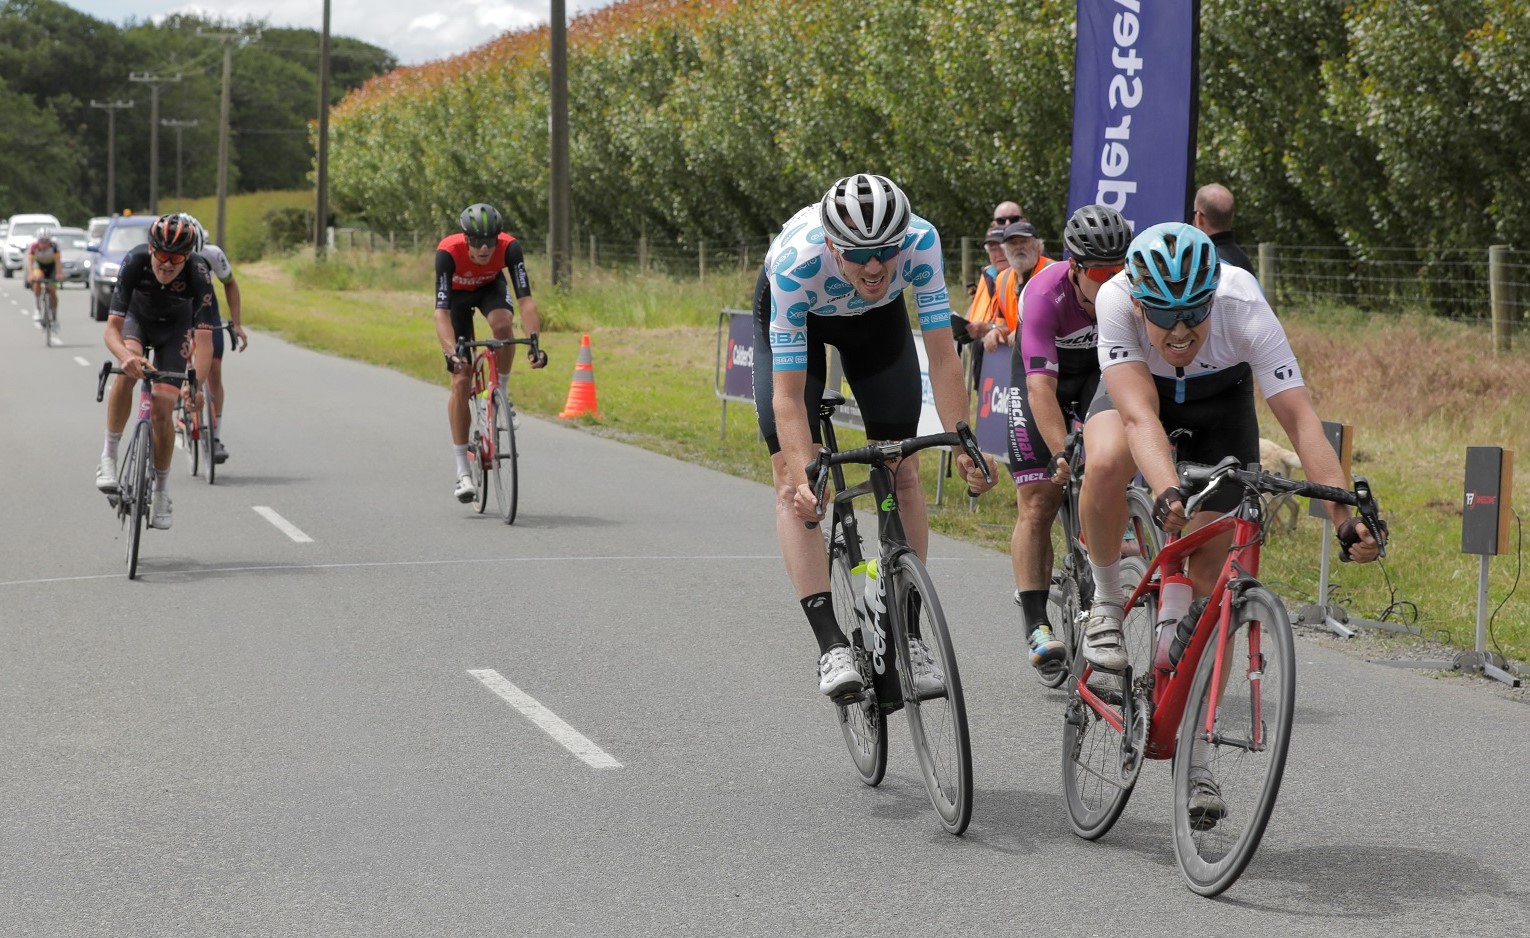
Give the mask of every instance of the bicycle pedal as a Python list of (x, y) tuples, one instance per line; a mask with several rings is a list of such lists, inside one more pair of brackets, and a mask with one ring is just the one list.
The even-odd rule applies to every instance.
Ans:
[(837, 706), (843, 707), (863, 704), (869, 696), (863, 687), (855, 690), (840, 692), (830, 696), (830, 700)]

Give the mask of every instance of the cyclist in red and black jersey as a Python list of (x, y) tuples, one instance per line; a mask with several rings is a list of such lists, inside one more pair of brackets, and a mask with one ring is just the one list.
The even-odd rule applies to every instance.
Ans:
[[(521, 246), (513, 237), (503, 231), (503, 216), (489, 204), (475, 203), (463, 211), (458, 220), (463, 232), (443, 238), (436, 250), (435, 325), (448, 370), (453, 374), (448, 411), (454, 450), (457, 481), (455, 494), (460, 502), (470, 502), (478, 495), (467, 461), (469, 421), (468, 400), (472, 388), (471, 360), (459, 360), (456, 351), (459, 339), (474, 340), (474, 309), (482, 313), (496, 339), (513, 339), (514, 307), (510, 291), (522, 302), (525, 329), (534, 337), (540, 330), (540, 316), (532, 295)], [(513, 353), (507, 348), (496, 351), (501, 384), (507, 389)], [(531, 367), (541, 368), (546, 358), (532, 358), (528, 350)], [(519, 424), (512, 405), (512, 420)]]

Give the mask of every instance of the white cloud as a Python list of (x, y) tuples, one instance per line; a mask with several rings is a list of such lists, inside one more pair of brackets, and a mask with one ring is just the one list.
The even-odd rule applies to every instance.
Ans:
[[(331, 34), (365, 41), (391, 51), (404, 65), (417, 64), (455, 55), (490, 42), (504, 32), (547, 22), (549, 11), (549, 0), (459, 0), (450, 13), (433, 12), (422, 14), (419, 0), (331, 0)], [(260, 19), (274, 26), (320, 29), (322, 25), (322, 3), (318, 0), (93, 0), (66, 0), (70, 5), (96, 17), (120, 23), (130, 18), (151, 19), (170, 13), (191, 12), (231, 20)], [(614, 0), (567, 0), (568, 15), (608, 6)]]

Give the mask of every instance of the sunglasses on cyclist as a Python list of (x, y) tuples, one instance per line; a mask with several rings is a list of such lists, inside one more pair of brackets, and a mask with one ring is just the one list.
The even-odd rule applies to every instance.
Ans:
[(476, 249), (481, 249), (496, 245), (498, 241), (497, 237), (478, 238), (474, 237), (468, 237), (467, 242), (470, 247)]
[(1170, 310), (1156, 308), (1143, 304), (1142, 311), (1148, 322), (1161, 329), (1172, 331), (1178, 322), (1183, 322), (1192, 329), (1205, 321), (1210, 314), (1211, 302), (1209, 301), (1199, 306)]
[(1074, 267), (1090, 280), (1096, 283), (1104, 283), (1125, 268), (1123, 264), (1111, 264), (1096, 266), (1088, 266), (1076, 263)]
[(154, 259), (164, 264), (173, 265), (177, 265), (185, 262), (188, 256), (186, 253), (176, 253), (160, 250), (153, 250), (152, 255)]
[(1019, 215), (1009, 215), (1007, 216), (997, 216), (993, 219), (993, 223), (1001, 225), (1015, 223), (1022, 221), (1023, 217)]
[(851, 248), (843, 249), (841, 253), (846, 260), (859, 265), (869, 264), (873, 259), (886, 263), (895, 257), (901, 251), (901, 243), (878, 247), (864, 248)]

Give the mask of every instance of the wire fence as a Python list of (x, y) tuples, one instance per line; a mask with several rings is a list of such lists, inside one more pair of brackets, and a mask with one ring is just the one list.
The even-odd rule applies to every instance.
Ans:
[[(1530, 252), (1500, 245), (1480, 250), (1395, 248), (1360, 250), (1342, 246), (1299, 246), (1264, 243), (1258, 244), (1256, 273), (1276, 310), (1284, 306), (1319, 307), (1328, 303), (1383, 313), (1421, 312), (1489, 325), (1500, 343), (1530, 330)], [(572, 258), (576, 273), (580, 268), (643, 271), (682, 277), (747, 272), (761, 264), (770, 240), (764, 236), (752, 241), (663, 241), (642, 237), (620, 240), (575, 233)], [(376, 232), (363, 229), (333, 228), (330, 245), (336, 251), (429, 250), (443, 235), (438, 232)], [(947, 279), (958, 302), (988, 259), (977, 239), (963, 238), (944, 245)], [(534, 244), (535, 254), (548, 250), (550, 244)]]

